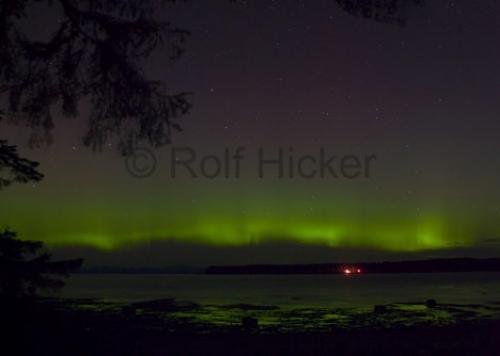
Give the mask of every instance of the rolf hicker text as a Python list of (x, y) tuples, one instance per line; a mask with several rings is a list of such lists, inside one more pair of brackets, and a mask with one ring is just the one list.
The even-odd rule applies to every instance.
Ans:
[(357, 154), (337, 155), (333, 154), (324, 147), (320, 147), (313, 152), (302, 153), (291, 147), (270, 149), (260, 148), (251, 150), (244, 146), (233, 148), (226, 148), (215, 154), (203, 154), (190, 147), (172, 147), (170, 153), (170, 174), (171, 178), (183, 177), (215, 179), (213, 178), (241, 178), (243, 174), (261, 178), (281, 178), (285, 179), (296, 178), (313, 179), (317, 178), (330, 179), (340, 178), (344, 179), (371, 178), (377, 158), (375, 154), (355, 155)]

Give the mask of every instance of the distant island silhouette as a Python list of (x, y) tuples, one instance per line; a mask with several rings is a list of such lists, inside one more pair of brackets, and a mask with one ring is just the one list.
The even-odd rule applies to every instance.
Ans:
[(206, 274), (350, 274), (395, 273), (439, 273), (462, 272), (489, 272), (500, 271), (500, 258), (489, 258), (485, 259), (467, 258), (450, 258), (446, 259), (436, 259), (384, 262), (334, 263), (310, 264), (271, 264), (228, 266), (211, 266), (206, 269)]
[(306, 264), (263, 264), (241, 265), (220, 265), (207, 267), (183, 265), (177, 265), (158, 267), (103, 266), (90, 266), (84, 267), (76, 273), (91, 274), (346, 274), (391, 273), (434, 273), (457, 272), (491, 272), (500, 271), (500, 258), (488, 258), (484, 259), (470, 258), (443, 258), (438, 259), (394, 261), (376, 262), (328, 263)]

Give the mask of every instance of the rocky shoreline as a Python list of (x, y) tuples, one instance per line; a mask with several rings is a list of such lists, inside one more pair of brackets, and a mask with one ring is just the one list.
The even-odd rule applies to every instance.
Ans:
[(499, 343), (497, 335), (500, 330), (500, 302), (492, 302), (487, 305), (463, 305), (431, 303), (427, 302), (380, 305), (369, 308), (349, 308), (285, 307), (243, 304), (225, 305), (201, 305), (194, 303), (166, 299), (126, 304), (87, 299), (45, 299), (22, 307), (23, 311), (11, 316), (15, 323), (16, 334), (22, 336), (26, 351), (33, 351), (32, 347), (36, 347), (36, 354), (68, 354), (69, 349), (73, 355), (116, 354), (166, 354), (170, 351), (175, 354), (218, 354), (229, 347), (235, 351), (227, 353), (250, 354), (268, 353), (277, 354), (322, 354), (326, 353), (347, 354), (365, 353), (370, 350), (392, 354), (403, 352), (410, 354), (432, 354), (436, 352), (450, 352), (476, 349), (478, 354), (491, 350), (498, 350)]

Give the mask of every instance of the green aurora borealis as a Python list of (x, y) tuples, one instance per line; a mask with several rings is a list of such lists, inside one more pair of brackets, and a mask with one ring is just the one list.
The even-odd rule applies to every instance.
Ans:
[[(27, 238), (40, 239), (54, 246), (87, 246), (107, 250), (154, 241), (172, 240), (216, 246), (247, 246), (273, 241), (291, 242), (329, 247), (366, 248), (394, 252), (411, 252), (470, 247), (485, 237), (498, 236), (499, 226), (495, 221), (498, 213), (487, 200), (468, 206), (461, 204), (464, 196), (444, 190), (445, 185), (430, 187), (422, 177), (412, 178), (402, 164), (389, 170), (381, 156), (370, 179), (253, 179), (250, 170), (243, 170), (242, 179), (170, 178), (168, 172), (168, 149), (157, 150), (159, 164), (154, 176), (143, 179), (132, 178), (126, 174), (121, 157), (109, 152), (94, 156), (87, 151), (78, 154), (78, 161), (66, 161), (65, 172), (47, 172), (47, 180), (36, 187), (17, 186), (2, 192), (2, 213), (2, 225), (11, 227)], [(399, 183), (391, 180), (392, 175), (405, 178)], [(487, 195), (475, 189), (476, 200)], [(88, 172), (107, 172), (103, 175), (88, 175)], [(82, 180), (92, 184), (84, 187)]]

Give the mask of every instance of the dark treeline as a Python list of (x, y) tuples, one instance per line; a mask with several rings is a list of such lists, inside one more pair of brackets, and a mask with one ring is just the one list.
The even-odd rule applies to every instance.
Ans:
[(363, 263), (340, 263), (318, 264), (290, 265), (256, 265), (234, 266), (212, 266), (206, 269), (206, 274), (343, 274), (347, 268), (355, 274), (358, 268), (363, 273), (429, 273), (452, 272), (500, 271), (500, 258), (481, 259), (467, 258), (454, 258), (452, 259), (439, 259), (391, 262)]

